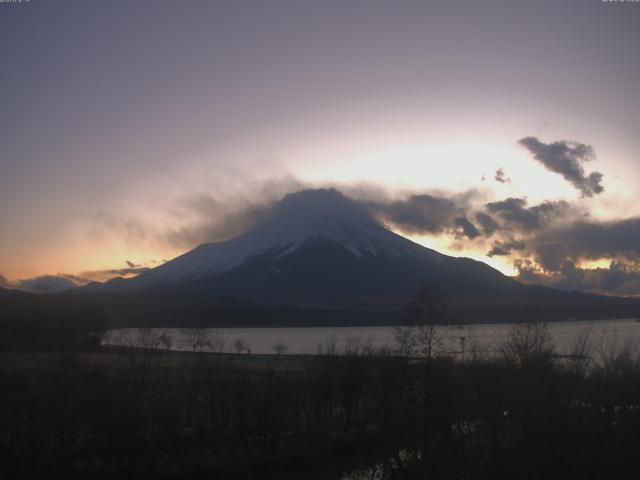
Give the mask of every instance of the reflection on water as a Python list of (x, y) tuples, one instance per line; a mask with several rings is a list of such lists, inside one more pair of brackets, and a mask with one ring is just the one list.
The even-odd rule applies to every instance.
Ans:
[[(198, 329), (140, 329), (134, 328), (111, 330), (103, 342), (109, 345), (143, 346), (146, 338), (162, 339), (154, 348), (169, 348), (173, 350), (188, 350), (267, 354), (278, 353), (301, 354), (314, 354), (318, 351), (340, 353), (347, 351), (362, 353), (374, 351), (396, 349), (393, 327), (367, 327), (234, 328)], [(570, 321), (549, 323), (549, 336), (557, 354), (566, 355), (573, 353), (581, 343), (587, 343), (587, 350), (593, 355), (617, 348), (634, 348), (640, 341), (640, 323), (634, 318), (602, 321)], [(443, 336), (442, 350), (455, 355), (461, 355), (464, 350), (467, 355), (481, 355), (494, 353), (500, 344), (508, 338), (512, 328), (511, 324), (481, 324), (442, 328), (439, 333)], [(199, 330), (203, 333), (199, 345), (194, 330)]]

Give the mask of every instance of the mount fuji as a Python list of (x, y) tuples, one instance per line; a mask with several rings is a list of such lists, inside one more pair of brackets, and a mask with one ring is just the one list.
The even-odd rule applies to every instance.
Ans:
[(508, 320), (533, 305), (561, 316), (580, 316), (580, 312), (594, 314), (603, 304), (629, 307), (623, 300), (609, 301), (598, 296), (566, 292), (522, 284), (481, 262), (444, 255), (415, 243), (393, 232), (374, 218), (364, 207), (334, 189), (304, 190), (287, 195), (273, 208), (270, 216), (261, 224), (241, 235), (225, 242), (203, 244), (176, 258), (133, 279), (113, 281), (84, 288), (82, 295), (92, 296), (102, 304), (115, 324), (174, 325), (190, 324), (223, 325), (279, 325), (386, 324), (398, 322), (407, 302), (421, 286), (430, 285), (446, 297), (451, 316), (460, 321)]
[(262, 260), (261, 264), (268, 267), (274, 276), (286, 272), (288, 263), (285, 259), (291, 255), (299, 255), (309, 248), (316, 250), (320, 247), (332, 248), (335, 252), (362, 263), (378, 257), (399, 258), (414, 256), (437, 263), (445, 262), (447, 257), (418, 245), (386, 228), (378, 222), (362, 207), (335, 190), (308, 190), (285, 196), (275, 207), (269, 219), (246, 233), (226, 242), (203, 244), (183, 255), (137, 277), (130, 285), (172, 284), (202, 278), (230, 271), (247, 263), (254, 263), (258, 259)]

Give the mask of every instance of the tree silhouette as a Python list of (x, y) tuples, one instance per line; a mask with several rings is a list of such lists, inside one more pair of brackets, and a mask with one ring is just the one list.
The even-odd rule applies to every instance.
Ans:
[(408, 356), (417, 354), (425, 358), (429, 361), (433, 358), (436, 349), (442, 345), (443, 338), (441, 333), (447, 305), (437, 291), (431, 287), (422, 287), (408, 304), (403, 315), (403, 325), (395, 329), (394, 334), (395, 340), (399, 345), (401, 353)]

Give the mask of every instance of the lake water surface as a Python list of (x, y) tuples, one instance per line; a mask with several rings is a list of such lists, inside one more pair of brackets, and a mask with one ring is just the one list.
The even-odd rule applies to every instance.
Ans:
[[(289, 354), (312, 354), (333, 347), (337, 353), (343, 353), (348, 345), (358, 347), (359, 351), (365, 349), (396, 348), (393, 327), (373, 326), (365, 327), (231, 328), (205, 329), (215, 351), (222, 349), (226, 352), (235, 352), (234, 346), (240, 338), (244, 346), (243, 351), (260, 354), (274, 353), (274, 345), (283, 345)], [(578, 321), (550, 322), (548, 332), (557, 354), (570, 354), (578, 342), (587, 338), (593, 356), (600, 351), (623, 347), (634, 348), (640, 345), (640, 322), (635, 319), (618, 319), (602, 321)], [(455, 327), (441, 328), (440, 334), (443, 338), (443, 350), (460, 355), (461, 349), (461, 337), (464, 337), (465, 350), (470, 353), (474, 351), (485, 353), (495, 352), (498, 346), (507, 339), (512, 329), (512, 324), (478, 324)], [(109, 331), (103, 343), (110, 345), (140, 346), (144, 335), (165, 335), (171, 337), (171, 350), (192, 350), (187, 337), (181, 329), (145, 329), (128, 328)]]

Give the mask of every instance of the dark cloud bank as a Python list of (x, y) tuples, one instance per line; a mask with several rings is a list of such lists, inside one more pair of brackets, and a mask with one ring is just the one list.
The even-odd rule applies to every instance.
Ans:
[[(486, 248), (488, 256), (511, 256), (520, 280), (529, 283), (538, 283), (559, 288), (625, 295), (640, 295), (640, 218), (630, 218), (607, 222), (585, 221), (585, 215), (574, 205), (565, 201), (547, 201), (530, 206), (525, 198), (510, 198), (477, 206), (458, 201), (459, 197), (438, 197), (431, 195), (419, 195), (400, 201), (373, 204), (373, 212), (394, 228), (413, 234), (445, 234), (467, 241), (466, 247)], [(582, 262), (609, 259), (609, 268), (587, 269), (578, 267)]]
[[(515, 262), (520, 278), (525, 281), (533, 281), (561, 288), (582, 290), (625, 295), (640, 295), (640, 218), (630, 218), (608, 222), (591, 222), (579, 221), (544, 231), (533, 239), (531, 249), (535, 264), (525, 261)], [(578, 267), (581, 261), (608, 259), (610, 263), (608, 268), (584, 269)]]
[(466, 217), (469, 206), (465, 196), (455, 196), (447, 197), (428, 194), (410, 195), (405, 200), (394, 200), (382, 199), (365, 201), (364, 205), (376, 216), (407, 233), (412, 234), (450, 234), (458, 238), (465, 238), (474, 239), (481, 235), (477, 227)]
[(640, 264), (636, 262), (629, 263), (625, 262), (612, 261), (607, 268), (586, 269), (580, 268), (569, 262), (563, 265), (563, 269), (553, 272), (544, 271), (540, 266), (529, 260), (520, 259), (515, 261), (515, 265), (519, 272), (518, 279), (526, 283), (535, 283), (568, 290), (577, 290), (605, 294), (609, 294), (625, 296), (640, 296)]

